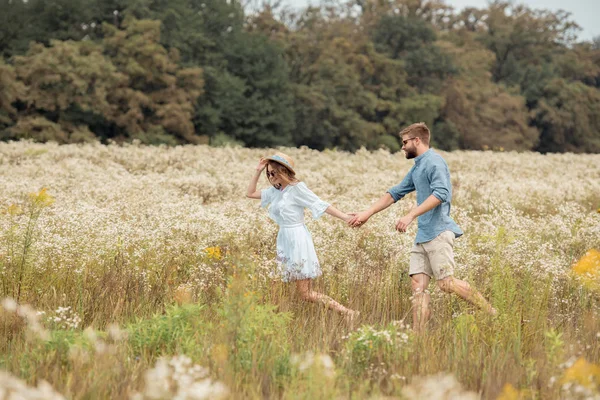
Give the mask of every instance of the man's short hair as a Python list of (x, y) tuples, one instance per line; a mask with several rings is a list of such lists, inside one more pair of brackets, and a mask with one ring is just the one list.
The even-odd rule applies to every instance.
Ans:
[(425, 145), (429, 146), (430, 138), (431, 134), (429, 129), (425, 123), (419, 122), (420, 123), (415, 123), (409, 126), (402, 130), (399, 134), (401, 140), (403, 136), (407, 135), (411, 137), (418, 137)]

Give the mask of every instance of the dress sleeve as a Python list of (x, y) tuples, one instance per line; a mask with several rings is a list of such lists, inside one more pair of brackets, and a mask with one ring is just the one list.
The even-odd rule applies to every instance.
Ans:
[(266, 189), (261, 190), (261, 202), (260, 207), (265, 207), (269, 205), (273, 200), (274, 194), (277, 189), (273, 188), (275, 187), (271, 187)]
[(297, 194), (296, 195), (296, 202), (302, 206), (309, 209), (311, 211), (313, 218), (318, 219), (325, 211), (331, 204), (323, 201), (316, 195), (302, 182), (301, 182), (296, 185)]

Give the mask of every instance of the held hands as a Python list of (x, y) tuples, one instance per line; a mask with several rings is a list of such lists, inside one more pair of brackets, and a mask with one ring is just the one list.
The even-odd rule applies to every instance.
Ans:
[(353, 217), (353, 215), (344, 213), (343, 212), (341, 217), (340, 217), (344, 222), (349, 223), (349, 222)]
[(348, 222), (347, 220), (349, 226), (354, 227), (359, 227), (366, 223), (370, 217), (370, 215), (366, 212), (361, 212), (359, 213), (350, 213), (351, 218)]
[[(347, 222), (349, 226), (357, 228), (362, 226), (363, 224), (367, 222), (370, 217), (369, 212), (363, 212), (359, 213), (350, 213), (349, 216), (351, 217)], [(400, 232), (405, 232), (410, 224), (414, 221), (415, 217), (410, 214), (408, 214), (403, 217), (399, 219), (395, 226), (395, 229)]]

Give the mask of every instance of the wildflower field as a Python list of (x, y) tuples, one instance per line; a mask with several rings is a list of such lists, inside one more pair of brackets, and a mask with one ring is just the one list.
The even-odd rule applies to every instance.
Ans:
[[(373, 218), (361, 229), (350, 229), (341, 221), (325, 214), (319, 221), (306, 216), (325, 275), (315, 281), (316, 288), (363, 314), (354, 326), (320, 305), (300, 302), (292, 286), (273, 281), (268, 274), (274, 269), (276, 228), (258, 202), (244, 197), (258, 159), (274, 150), (198, 146), (166, 147), (38, 144), (19, 142), (0, 145), (0, 398), (71, 399), (381, 399), (571, 399), (600, 398), (600, 155), (473, 152), (442, 153), (450, 167), (454, 192), (452, 215), (466, 234), (456, 241), (457, 277), (469, 281), (500, 311), (494, 318), (431, 286), (433, 315), (426, 333), (417, 337), (411, 330), (411, 289), (407, 274), (409, 253), (416, 231), (416, 221), (405, 235), (393, 230), (395, 221), (415, 205), (414, 193)], [(295, 157), (298, 175), (320, 197), (347, 212), (360, 212), (402, 179), (413, 163), (401, 153), (316, 151), (305, 149), (280, 149)], [(258, 185), (268, 186), (264, 175)]]

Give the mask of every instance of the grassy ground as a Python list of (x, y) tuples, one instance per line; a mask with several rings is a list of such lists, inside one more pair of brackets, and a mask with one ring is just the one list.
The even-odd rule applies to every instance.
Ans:
[[(355, 327), (321, 306), (300, 302), (293, 287), (271, 280), (269, 273), (274, 269), (276, 225), (268, 219), (267, 212), (243, 195), (262, 150), (204, 147), (64, 146), (0, 142), (0, 298), (4, 298), (0, 312), (0, 386), (36, 398), (214, 398), (352, 398), (397, 398), (572, 399), (600, 396), (600, 254), (600, 178), (600, 155), (469, 152), (442, 153), (451, 169), (454, 192), (452, 215), (466, 234), (456, 241), (457, 277), (471, 282), (500, 312), (494, 319), (431, 286), (433, 313), (426, 335), (412, 334), (408, 253), (416, 232), (416, 223), (406, 235), (393, 231), (394, 222), (415, 204), (414, 194), (374, 217), (361, 229), (351, 229), (329, 215), (317, 220), (306, 217), (325, 274), (315, 282), (316, 289), (363, 313)], [(363, 210), (400, 180), (413, 164), (401, 154), (283, 149), (296, 159), (298, 176), (323, 199), (348, 212)]]

